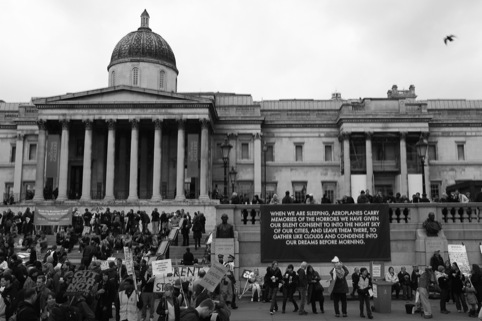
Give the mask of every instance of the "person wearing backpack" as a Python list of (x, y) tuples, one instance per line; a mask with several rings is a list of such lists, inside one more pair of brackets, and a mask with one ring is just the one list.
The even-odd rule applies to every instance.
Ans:
[(21, 321), (39, 321), (39, 316), (35, 308), (34, 304), (37, 297), (37, 293), (35, 288), (29, 288), (24, 291), (24, 301), (19, 304), (17, 311), (16, 320)]

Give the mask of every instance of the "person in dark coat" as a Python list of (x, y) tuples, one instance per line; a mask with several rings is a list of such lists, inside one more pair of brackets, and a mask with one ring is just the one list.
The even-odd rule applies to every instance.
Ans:
[(282, 204), (289, 204), (293, 203), (293, 199), (291, 198), (290, 193), (291, 192), (287, 191), (286, 190), (285, 195), (282, 200)]
[(307, 264), (306, 262), (302, 262), (297, 272), (298, 276), (298, 289), (300, 294), (300, 298), (299, 315), (306, 315), (307, 313), (304, 308), (306, 303), (307, 295), (308, 281), (306, 273)]
[(34, 304), (36, 300), (37, 294), (35, 288), (30, 288), (25, 290), (24, 291), (24, 301), (19, 304), (16, 320), (23, 321), (38, 321), (40, 317), (35, 308)]
[(440, 266), (444, 266), (444, 261), (440, 254), (440, 250), (436, 250), (430, 260), (430, 266), (432, 267), (432, 271), (438, 271), (438, 267)]
[(324, 301), (323, 292), (324, 290), (320, 282), (321, 278), (318, 272), (314, 270), (312, 266), (308, 264), (307, 268), (308, 288), (307, 302), (311, 302), (313, 314), (317, 314), (316, 303), (319, 302), (320, 308), (321, 313), (324, 313)]
[(282, 279), (283, 287), (282, 285), (283, 296), (282, 313), (285, 313), (286, 303), (288, 300), (292, 302), (295, 308), (293, 312), (298, 312), (298, 306), (293, 296), (296, 291), (297, 287), (297, 283), (298, 278), (292, 264), (289, 264), (283, 276), (283, 281)]
[(159, 316), (159, 321), (167, 321), (172, 318), (170, 314), (174, 313), (174, 317), (175, 321), (180, 321), (180, 314), (181, 314), (179, 301), (177, 297), (173, 296), (173, 286), (170, 284), (166, 284), (164, 288), (164, 293), (159, 302), (156, 312)]
[(5, 288), (1, 294), (6, 306), (5, 309), (5, 319), (8, 320), (15, 312), (17, 308), (18, 304), (17, 297), (18, 293), (17, 289), (13, 284), (13, 279), (11, 275), (4, 273), (1, 278), (1, 283)]
[(282, 275), (281, 270), (279, 269), (277, 261), (273, 261), (271, 267), (272, 268), (267, 271), (268, 276), (267, 277), (269, 284), (269, 288), (271, 300), (270, 313), (273, 316), (274, 312), (278, 310), (277, 299), (277, 295), (279, 288), (280, 283), (281, 283), (283, 278)]
[(343, 317), (347, 317), (347, 300), (346, 293), (348, 293), (348, 285), (346, 279), (346, 277), (349, 273), (348, 269), (340, 262), (339, 258), (335, 256), (331, 263), (334, 263), (334, 268), (329, 272), (332, 278), (332, 282), (334, 282), (332, 293), (333, 296), (335, 313), (336, 317), (340, 317), (339, 303), (341, 302)]
[(482, 271), (478, 264), (473, 264), (472, 267), (471, 275), (470, 279), (476, 292), (477, 302), (478, 300), (478, 306), (481, 307), (482, 301)]

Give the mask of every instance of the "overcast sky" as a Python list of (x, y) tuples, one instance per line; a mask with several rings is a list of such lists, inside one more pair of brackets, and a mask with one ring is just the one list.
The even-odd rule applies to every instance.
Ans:
[[(121, 38), (140, 26), (140, 15), (145, 8), (150, 16), (150, 27), (170, 44), (177, 60), (179, 92), (206, 91), (232, 92), (252, 95), (255, 100), (282, 99), (329, 99), (334, 91), (340, 92), (343, 98), (384, 97), (393, 84), (405, 90), (414, 83), (419, 99), (482, 99), (482, 1), (414, 0), (393, 1), (389, 0), (274, 0), (270, 1), (254, 0), (155, 0), (151, 1), (101, 0), (0, 0), (0, 34), (2, 39), (0, 53), (0, 98), (8, 102), (27, 102), (33, 97), (44, 97), (106, 87), (108, 78), (107, 69), (113, 48)], [(443, 38), (451, 33), (457, 36), (454, 42), (444, 45)]]

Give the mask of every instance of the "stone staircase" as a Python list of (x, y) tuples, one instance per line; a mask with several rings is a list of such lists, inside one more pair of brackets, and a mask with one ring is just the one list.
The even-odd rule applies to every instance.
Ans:
[(201, 243), (201, 247), (199, 247), (196, 251), (193, 244), (189, 246), (172, 246), (172, 244), (169, 248), (169, 258), (171, 258), (172, 262), (173, 265), (177, 265), (180, 264), (187, 247), (189, 247), (191, 252), (194, 256), (194, 258), (201, 262), (205, 252), (205, 245)]

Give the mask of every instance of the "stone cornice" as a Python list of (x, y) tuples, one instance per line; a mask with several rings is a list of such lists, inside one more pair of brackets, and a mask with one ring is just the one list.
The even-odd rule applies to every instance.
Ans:
[(482, 127), (482, 122), (461, 123), (457, 123), (451, 122), (449, 123), (429, 123), (429, 127)]
[(264, 123), (262, 127), (265, 128), (338, 128), (337, 124), (333, 123), (327, 124), (326, 123), (322, 124), (318, 124), (314, 123), (310, 124), (304, 123)]

